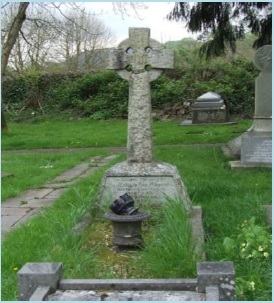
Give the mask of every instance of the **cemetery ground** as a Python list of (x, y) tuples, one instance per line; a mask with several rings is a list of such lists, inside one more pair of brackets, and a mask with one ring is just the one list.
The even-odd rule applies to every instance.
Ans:
[[(218, 126), (194, 126), (182, 127), (175, 121), (154, 121), (153, 126), (154, 156), (155, 160), (170, 163), (177, 167), (184, 182), (193, 205), (201, 205), (203, 212), (203, 224), (205, 235), (204, 252), (208, 261), (230, 260), (234, 262), (236, 273), (237, 300), (271, 301), (272, 276), (271, 271), (271, 236), (262, 204), (271, 204), (271, 168), (258, 168), (249, 170), (233, 171), (228, 166), (229, 157), (224, 155), (221, 149), (221, 145), (240, 135), (251, 126), (251, 121), (243, 120), (234, 125)], [(79, 233), (73, 233), (72, 229), (92, 207), (103, 176), (106, 169), (114, 164), (126, 160), (122, 150), (118, 157), (86, 178), (71, 186), (55, 203), (48, 207), (39, 215), (7, 234), (2, 243), (2, 300), (17, 300), (16, 273), (26, 262), (63, 262), (65, 278), (192, 278), (196, 270), (195, 263), (199, 257), (194, 255), (191, 240), (187, 238), (189, 229), (184, 212), (178, 211), (178, 201), (171, 201), (168, 208), (152, 211), (150, 219), (144, 222), (143, 231), (145, 246), (143, 250), (117, 253), (111, 249), (112, 228), (110, 222), (92, 215), (92, 221), (88, 228)], [(2, 179), (2, 202), (28, 188), (36, 188), (68, 169), (93, 156), (105, 156), (113, 154), (111, 146), (122, 147), (126, 145), (126, 121), (95, 121), (91, 120), (67, 121), (44, 121), (26, 124), (10, 124), (8, 133), (2, 134), (2, 171), (8, 171), (13, 176)], [(186, 222), (182, 228), (177, 228), (176, 222)], [(25, 148), (25, 153), (17, 152)], [(43, 149), (36, 153), (33, 149)], [(184, 249), (187, 242), (189, 249)]]

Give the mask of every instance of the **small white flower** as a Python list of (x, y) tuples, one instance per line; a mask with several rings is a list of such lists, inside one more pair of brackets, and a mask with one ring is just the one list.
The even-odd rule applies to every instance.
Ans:
[(44, 169), (53, 168), (53, 166), (51, 165), (46, 165), (44, 166), (39, 167), (42, 168), (46, 168)]
[(252, 291), (255, 290), (255, 282), (251, 281), (249, 284), (250, 288)]
[(262, 246), (259, 246), (258, 251), (262, 251), (261, 252), (264, 250)]

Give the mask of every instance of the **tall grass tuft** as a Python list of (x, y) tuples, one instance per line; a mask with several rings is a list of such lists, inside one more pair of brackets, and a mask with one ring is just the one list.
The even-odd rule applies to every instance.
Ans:
[(161, 208), (162, 216), (159, 223), (154, 226), (155, 231), (150, 242), (146, 244), (142, 258), (145, 262), (144, 266), (147, 267), (147, 271), (150, 272), (153, 277), (158, 278), (164, 278), (191, 277), (195, 276), (196, 268), (196, 263), (199, 258), (199, 256), (194, 252), (195, 246), (192, 236), (192, 230), (190, 221), (187, 213), (181, 200), (175, 200), (167, 199), (166, 203), (163, 204)]

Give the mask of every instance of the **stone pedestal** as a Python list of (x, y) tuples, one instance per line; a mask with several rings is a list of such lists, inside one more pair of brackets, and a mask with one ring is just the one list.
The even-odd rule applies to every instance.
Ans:
[(135, 214), (131, 215), (117, 215), (112, 212), (105, 213), (104, 218), (108, 220), (112, 221), (113, 229), (113, 244), (120, 248), (143, 248), (143, 239), (141, 230), (142, 222), (150, 217), (149, 213), (139, 211)]
[(187, 192), (176, 167), (166, 163), (134, 163), (122, 162), (112, 167), (106, 172), (102, 183), (100, 199), (101, 204), (108, 205), (119, 196), (127, 192), (136, 202), (141, 204), (146, 202), (150, 202), (154, 204), (158, 204), (164, 202), (167, 198), (176, 199), (182, 199), (187, 210), (190, 210), (190, 200), (187, 194)]
[(216, 123), (222, 123), (227, 122), (227, 112), (226, 107), (223, 100), (220, 95), (217, 94), (212, 92), (208, 92), (208, 93), (202, 95), (202, 96), (198, 97), (194, 104), (193, 103), (192, 112), (193, 113), (192, 120), (193, 124)]

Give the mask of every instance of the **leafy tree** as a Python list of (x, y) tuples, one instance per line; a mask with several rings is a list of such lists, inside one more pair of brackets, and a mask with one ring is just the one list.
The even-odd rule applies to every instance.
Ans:
[[(5, 16), (6, 9), (9, 9), (10, 5), (16, 4), (18, 7), (8, 22), (4, 22), (0, 25), (6, 23), (7, 27), (5, 28), (1, 27), (2, 48), (1, 59), (1, 82), (2, 88), (8, 66), (11, 62), (10, 58), (12, 51), (21, 34), (24, 40), (27, 40), (23, 32), (23, 25), (27, 20), (32, 21), (36, 24), (38, 29), (43, 24), (47, 24), (46, 32), (48, 32), (49, 28), (56, 28), (59, 23), (54, 12), (58, 13), (78, 26), (78, 28), (82, 28), (82, 25), (77, 23), (69, 18), (63, 10), (63, 6), (65, 9), (66, 3), (44, 2), (33, 3), (32, 5), (36, 5), (49, 13), (52, 18), (51, 20), (46, 20), (34, 18), (31, 18), (29, 8), (31, 2), (21, 2), (17, 3), (7, 2), (1, 4), (1, 11), (2, 17)], [(129, 7), (136, 12), (140, 4), (135, 2), (113, 2), (113, 9), (122, 14), (128, 14), (127, 7)], [(41, 39), (46, 34), (44, 33), (39, 32), (39, 46), (34, 53), (31, 51), (31, 61), (32, 61), (38, 57), (37, 49), (42, 50), (45, 46), (44, 39), (42, 45)], [(3, 108), (3, 104), (1, 104), (1, 130), (7, 130), (7, 123)], [(79, 9), (77, 2), (68, 2), (75, 9)], [(20, 64), (17, 65), (23, 65), (22, 52), (20, 52)], [(31, 36), (38, 35), (37, 30)], [(27, 45), (31, 44), (28, 40)], [(17, 47), (21, 45), (17, 43)], [(27, 54), (30, 54), (28, 50)]]
[(186, 2), (177, 2), (172, 10), (166, 17), (171, 20), (187, 22), (187, 28), (192, 32), (200, 32), (201, 34), (198, 38), (202, 39), (210, 35), (210, 38), (200, 47), (200, 54), (208, 57), (221, 56), (225, 54), (227, 47), (231, 49), (232, 53), (236, 51), (236, 39), (244, 39), (246, 31), (258, 36), (253, 45), (255, 49), (267, 44), (272, 44), (272, 2), (197, 2), (193, 4)]

